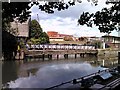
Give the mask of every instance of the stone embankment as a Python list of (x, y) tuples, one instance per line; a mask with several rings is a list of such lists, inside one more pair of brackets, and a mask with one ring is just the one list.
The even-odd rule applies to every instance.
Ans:
[(98, 49), (98, 55), (97, 53), (98, 58), (105, 59), (114, 59), (112, 58), (117, 59), (118, 59), (118, 52), (120, 52), (120, 50), (117, 48), (113, 49)]

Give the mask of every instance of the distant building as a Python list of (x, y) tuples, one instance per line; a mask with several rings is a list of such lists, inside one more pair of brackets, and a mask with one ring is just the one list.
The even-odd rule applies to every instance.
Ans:
[(57, 33), (59, 32), (52, 31), (48, 31), (47, 34), (49, 37), (49, 41), (65, 41), (64, 38), (67, 37), (72, 37), (73, 39), (73, 35), (61, 34)]
[(49, 37), (49, 41), (64, 41), (64, 38), (62, 37)]
[(73, 35), (61, 34), (57, 33), (59, 32), (52, 31), (48, 31), (47, 34), (49, 37), (62, 37), (69, 36), (73, 37)]
[(102, 37), (104, 40), (105, 44), (109, 45), (111, 47), (118, 48), (118, 47), (120, 44), (120, 37), (114, 36), (104, 35), (106, 36), (102, 36)]
[(50, 43), (55, 44), (55, 43), (62, 44), (80, 44), (80, 45), (84, 44), (88, 44), (92, 42), (98, 41), (102, 42), (102, 38), (100, 37), (94, 37), (96, 36), (91, 37), (85, 36), (87, 37), (83, 36), (85, 37), (74, 37), (73, 35), (61, 34), (57, 33), (59, 32), (52, 31), (48, 31), (47, 34), (49, 37), (49, 39)]
[(58, 34), (58, 37), (73, 37), (73, 35), (62, 34)]
[(92, 37), (87, 37), (88, 39), (88, 41), (102, 41), (102, 39), (103, 38), (94, 36)]
[(11, 27), (17, 31), (17, 34), (14, 36), (21, 38), (28, 38), (29, 36), (29, 32), (30, 28), (29, 30), (30, 22), (31, 19), (29, 18), (28, 20), (22, 23), (18, 22), (16, 19), (12, 22), (11, 23)]
[(58, 32), (52, 31), (48, 31), (47, 34), (49, 37), (58, 37)]

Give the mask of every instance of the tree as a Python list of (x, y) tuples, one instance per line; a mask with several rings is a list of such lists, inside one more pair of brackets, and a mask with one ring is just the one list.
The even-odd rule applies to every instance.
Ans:
[[(28, 10), (34, 5), (36, 5), (40, 7), (38, 8), (42, 11), (45, 11), (47, 13), (54, 13), (55, 10), (58, 10), (59, 11), (67, 9), (71, 6), (75, 5), (75, 1), (79, 1), (77, 2), (81, 3), (81, 0), (77, 0), (69, 1), (68, 3), (60, 2), (45, 2), (45, 4), (40, 4), (42, 3), (38, 2), (39, 0), (35, 2), (30, 1), (32, 2), (28, 1), (30, 2), (9, 2), (11, 3), (6, 2), (2, 2), (2, 22), (4, 22), (4, 21), (8, 23), (13, 21), (14, 19), (14, 18), (18, 17), (18, 19), (21, 23), (27, 20), (30, 15), (31, 12)], [(97, 4), (97, 1), (99, 0), (93, 0), (91, 1), (95, 4)], [(89, 2), (90, 2), (90, 0), (86, 0)]]
[(120, 31), (120, 2), (117, 2), (119, 3), (115, 3), (111, 8), (104, 8), (100, 11), (98, 11), (95, 13), (90, 14), (89, 12), (83, 12), (83, 13), (78, 20), (79, 25), (85, 25), (85, 23), (88, 27), (92, 27), (93, 25), (93, 24), (97, 26), (99, 27), (97, 28), (101, 31), (99, 32), (108, 33), (108, 34), (112, 32), (111, 31), (115, 30)]
[[(9, 33), (12, 32), (13, 34), (13, 30), (10, 30), (10, 21), (11, 23), (14, 19), (15, 18), (17, 17), (18, 21), (22, 23), (23, 22), (27, 20), (30, 15), (31, 12), (28, 10), (34, 5), (38, 5), (40, 10), (45, 11), (47, 13), (54, 13), (55, 10), (58, 10), (59, 11), (67, 9), (71, 6), (75, 5), (75, 2), (73, 2), (69, 1), (68, 3), (60, 2), (46, 2), (46, 3), (42, 5), (38, 2), (9, 2), (11, 3), (6, 2), (2, 2), (2, 32), (5, 31), (9, 31)], [(4, 48), (4, 49), (8, 47), (8, 43), (7, 41), (9, 41), (9, 37), (5, 37), (5, 42), (2, 43), (2, 45), (6, 45)], [(95, 5), (96, 5), (97, 0), (92, 0)], [(6, 35), (4, 34), (4, 32), (2, 36)], [(39, 34), (37, 35), (36, 36), (36, 37), (40, 35)], [(47, 38), (47, 43), (48, 41), (48, 36)], [(12, 46), (14, 43), (11, 43)], [(8, 49), (5, 50), (9, 51)], [(78, 1), (82, 2), (79, 0), (78, 0)], [(9, 47), (9, 48), (13, 48), (11, 47)], [(89, 1), (91, 0), (86, 0)], [(44, 40), (43, 38), (42, 40)], [(10, 36), (11, 38), (11, 35)]]
[(10, 30), (10, 26), (11, 28), (10, 23), (11, 22), (15, 19), (13, 18), (16, 18), (17, 16), (17, 18), (21, 23), (27, 20), (30, 15), (30, 11), (28, 11), (30, 8), (31, 7), (27, 5), (31, 2), (18, 2), (20, 3), (16, 2), (12, 2), (10, 3), (6, 2), (2, 2), (2, 30), (7, 31), (8, 31), (12, 32), (13, 33), (12, 31), (14, 31), (14, 30)]
[[(10, 3), (6, 2), (2, 2), (2, 40), (3, 38), (2, 43), (2, 47), (3, 45), (2, 52), (3, 54), (5, 59), (9, 60), (11, 59), (13, 55), (11, 54), (14, 52), (16, 52), (17, 48), (16, 49), (17, 45), (17, 39), (12, 35), (8, 33), (13, 33), (14, 30), (11, 30), (10, 27), (11, 27), (10, 25), (10, 21), (11, 23), (14, 19), (15, 18), (17, 17), (18, 21), (22, 23), (23, 22), (27, 20), (30, 15), (30, 11), (29, 10), (34, 4), (38, 5), (38, 2), (32, 2), (34, 3), (28, 2), (12, 2)], [(48, 36), (46, 40), (48, 43)], [(46, 11), (47, 8), (43, 9)], [(39, 6), (42, 8), (44, 7)], [(32, 3), (31, 4), (31, 5), (28, 4)], [(44, 40), (43, 38), (42, 40)], [(39, 39), (38, 41), (40, 41)]]
[(41, 40), (42, 42), (42, 44), (47, 43), (49, 43), (49, 36), (45, 33), (47, 32), (42, 32), (41, 38), (42, 37), (43, 37), (45, 38)]
[(42, 33), (42, 29), (40, 25), (36, 20), (32, 20), (31, 23), (30, 33), (30, 37), (33, 38), (38, 39), (41, 35)]
[(12, 35), (6, 31), (3, 31), (2, 34), (2, 53), (5, 61), (6, 60), (10, 60), (14, 58), (13, 53), (13, 51), (16, 55), (17, 45), (17, 38), (16, 40), (15, 36)]
[(15, 19), (14, 18), (18, 17), (18, 20), (21, 22), (23, 22), (27, 20), (30, 15), (30, 11), (28, 11), (31, 7), (27, 5), (31, 2), (18, 2), (20, 3), (16, 2), (12, 2), (10, 3), (6, 2), (2, 2), (2, 20), (7, 22), (11, 22)]
[(73, 38), (70, 36), (65, 36), (64, 39), (66, 41), (73, 41)]
[(30, 35), (30, 40), (31, 40), (33, 44), (40, 44), (49, 43), (49, 39), (48, 35), (44, 32), (43, 31), (40, 25), (36, 20), (32, 20), (31, 22)]
[(86, 39), (84, 37), (80, 37), (79, 40), (80, 41), (84, 41)]
[[(28, 10), (34, 5), (36, 5), (40, 7), (38, 8), (42, 11), (45, 11), (47, 13), (54, 13), (55, 10), (61, 11), (62, 10), (68, 9), (70, 6), (74, 6), (76, 1), (80, 3), (83, 1), (79, 0), (72, 0), (67, 3), (64, 3), (64, 1), (58, 2), (45, 2), (45, 4), (41, 4), (39, 1), (39, 0), (35, 2), (30, 1), (32, 2), (28, 1), (30, 2), (9, 2), (11, 3), (6, 2), (2, 2), (2, 30), (6, 31), (10, 31), (10, 32), (14, 33), (16, 32), (14, 30), (9, 30), (11, 29), (7, 27), (10, 27), (10, 21), (11, 23), (14, 19), (15, 18), (17, 17), (18, 21), (22, 23), (23, 22), (27, 20), (30, 15), (31, 12)], [(98, 1), (98, 0), (88, 0), (86, 1), (91, 2), (95, 4), (96, 6)], [(13, 31), (14, 31), (15, 32), (11, 32)]]

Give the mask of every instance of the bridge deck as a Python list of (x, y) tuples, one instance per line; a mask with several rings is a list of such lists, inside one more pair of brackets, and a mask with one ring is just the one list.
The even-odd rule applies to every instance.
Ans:
[(91, 54), (89, 53), (94, 54), (98, 53), (97, 52), (97, 50), (27, 50), (29, 51), (25, 52), (25, 54), (30, 55), (41, 55), (46, 54), (44, 55), (51, 54), (59, 54), (57, 55), (64, 54), (82, 54), (80, 53)]

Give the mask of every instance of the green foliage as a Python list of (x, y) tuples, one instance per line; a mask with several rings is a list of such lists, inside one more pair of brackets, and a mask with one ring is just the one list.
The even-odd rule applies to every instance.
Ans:
[[(41, 4), (41, 2), (38, 2), (39, 0), (35, 2), (9, 2), (11, 3), (6, 2), (2, 2), (2, 19), (9, 22), (13, 21), (14, 18), (18, 17), (18, 19), (21, 23), (27, 20), (30, 15), (31, 12), (28, 10), (34, 5), (36, 5), (40, 7), (38, 8), (42, 11), (45, 11), (47, 13), (54, 13), (55, 10), (61, 11), (62, 10), (68, 9), (70, 6), (74, 6), (75, 4), (75, 2), (73, 1), (68, 1), (68, 3), (66, 2), (67, 3), (61, 2), (45, 2), (45, 4)], [(92, 3), (96, 5), (98, 1), (99, 0), (87, 0), (87, 1)], [(78, 2), (80, 3), (83, 1)]]
[(101, 42), (97, 42), (94, 44), (98, 47), (96, 48), (101, 48)]
[(9, 21), (7, 22), (12, 22), (15, 17), (19, 17), (17, 18), (21, 21), (19, 22), (23, 22), (27, 20), (30, 15), (30, 11), (28, 11), (30, 8), (31, 7), (27, 5), (31, 2), (12, 2), (10, 3), (6, 2), (2, 2), (2, 20)]
[(92, 40), (91, 44), (96, 46), (96, 48), (102, 48), (102, 42), (97, 40), (93, 41)]
[[(30, 13), (29, 9), (34, 5), (37, 5), (41, 11), (45, 11), (47, 13), (54, 13), (55, 10), (61, 11), (62, 10), (68, 9), (70, 6), (74, 6), (75, 4), (75, 2), (73, 2), (69, 1), (68, 3), (60, 2), (46, 2), (46, 3), (41, 5), (40, 2), (9, 2), (11, 3), (6, 2), (2, 2), (2, 36), (3, 37), (2, 40), (3, 41), (2, 44), (3, 47), (2, 47), (4, 55), (9, 58), (10, 54), (12, 54), (13, 50), (15, 53), (16, 49), (16, 46), (17, 40), (10, 35), (10, 33), (10, 32), (15, 33), (17, 31), (10, 29), (10, 22), (12, 22), (16, 16), (21, 23), (29, 19), (27, 18), (30, 17)], [(100, 32), (105, 32), (109, 33), (115, 29), (118, 30), (120, 30), (120, 11), (120, 3), (117, 4), (113, 4), (115, 5), (110, 8), (111, 9), (104, 8), (100, 13), (99, 11), (94, 14), (90, 14), (87, 12), (88, 13), (83, 13), (78, 21), (80, 25), (84, 25), (85, 24), (90, 27), (94, 24), (99, 27)], [(39, 24), (35, 21), (32, 23), (36, 22), (37, 25), (35, 25), (33, 24), (33, 27), (36, 26), (36, 30), (35, 28), (32, 28), (31, 38), (28, 42), (30, 45), (33, 41), (33, 43), (49, 43), (49, 38), (45, 32), (43, 32)], [(88, 2), (92, 1), (96, 6), (98, 0), (87, 0)], [(3, 31), (7, 31), (6, 33)], [(23, 45), (23, 43), (20, 44)], [(7, 33), (8, 31), (9, 33)], [(6, 36), (7, 34), (7, 38)]]
[(70, 36), (65, 36), (64, 39), (66, 41), (73, 41), (73, 38)]
[(27, 20), (30, 15), (31, 12), (29, 11), (27, 11), (31, 8), (28, 4), (31, 2), (12, 2), (10, 3), (6, 2), (2, 2), (2, 31), (6, 31), (10, 33), (15, 35), (17, 32), (17, 30), (11, 29), (10, 21), (11, 22), (15, 21), (14, 20), (15, 17), (16, 19), (16, 16), (19, 21), (20, 22), (22, 23), (23, 22)]
[(4, 56), (4, 59), (7, 60), (11, 60), (13, 57), (13, 52), (16, 53), (17, 47), (17, 41), (16, 37), (5, 31), (3, 31), (2, 34), (2, 52)]
[(48, 35), (44, 32), (43, 31), (40, 25), (36, 20), (32, 20), (31, 23), (30, 36), (30, 40), (32, 44), (42, 44), (49, 43), (49, 39)]
[[(40, 4), (42, 3), (37, 1), (35, 2), (9, 2), (11, 3), (6, 2), (2, 2), (2, 26), (3, 30), (7, 30), (6, 27), (5, 23), (6, 24), (8, 24), (14, 20), (15, 17), (16, 19), (16, 16), (21, 23), (27, 20), (30, 15), (31, 12), (28, 10), (34, 5), (36, 5), (40, 7), (38, 8), (42, 11), (45, 11), (47, 13), (54, 13), (55, 10), (61, 11), (62, 10), (68, 9), (70, 6), (74, 6), (75, 4), (75, 2), (71, 1), (65, 3), (63, 2), (45, 2), (45, 4)], [(92, 1), (95, 5), (97, 2), (97, 0), (92, 0), (91, 3)], [(87, 0), (88, 1), (90, 2), (91, 1)], [(81, 3), (80, 1), (79, 3)]]
[(49, 36), (45, 33), (47, 32), (43, 32), (41, 36), (42, 38), (43, 36), (42, 43), (49, 43)]
[(20, 48), (22, 48), (22, 49), (26, 47), (25, 44), (25, 39), (21, 38), (19, 41)]
[(42, 33), (42, 29), (40, 25), (36, 20), (32, 20), (31, 23), (30, 36), (32, 38), (38, 39), (41, 35)]
[(29, 16), (30, 18), (30, 13), (32, 13), (28, 10), (34, 5), (40, 6), (39, 7), (39, 9), (46, 12), (47, 13), (54, 13), (53, 9), (54, 10), (57, 9), (59, 11), (63, 10), (68, 9), (69, 6), (71, 6), (75, 5), (74, 2), (70, 2), (67, 4), (66, 4), (62, 2), (46, 2), (45, 4), (41, 5), (40, 2), (9, 2), (11, 3), (6, 2), (2, 2), (2, 19), (4, 23), (4, 21), (7, 22), (11, 22), (15, 19), (14, 18), (18, 17), (18, 19), (21, 23), (27, 20), (28, 18)]
[(78, 21), (79, 24), (81, 25), (85, 25), (85, 23), (88, 27), (92, 27), (93, 25), (93, 24), (97, 26), (99, 27), (97, 28), (101, 31), (99, 32), (108, 33), (108, 34), (112, 32), (111, 31), (115, 30), (119, 31), (120, 29), (120, 2), (118, 3), (117, 3), (112, 6), (110, 7), (112, 8), (104, 8), (100, 11), (97, 11), (97, 12), (93, 14), (94, 13), (90, 14), (89, 12), (85, 12), (85, 14), (83, 11), (83, 13), (80, 17)]
[(40, 37), (39, 39), (31, 38), (30, 40), (32, 44), (40, 44), (41, 42)]

